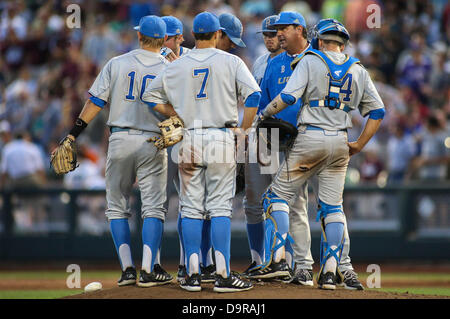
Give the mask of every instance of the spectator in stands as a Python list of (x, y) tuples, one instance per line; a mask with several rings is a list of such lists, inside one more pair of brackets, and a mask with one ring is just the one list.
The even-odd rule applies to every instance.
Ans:
[(42, 154), (37, 145), (31, 142), (29, 134), (26, 131), (21, 133), (17, 133), (12, 141), (5, 145), (2, 152), (0, 167), (1, 173), (1, 182), (2, 188), (34, 188), (44, 186), (46, 181)]
[(406, 127), (402, 121), (397, 122), (391, 127), (392, 135), (388, 140), (387, 149), (388, 159), (387, 157), (388, 179), (388, 183), (402, 183), (404, 180), (411, 160), (415, 154), (416, 146), (413, 138), (410, 134), (405, 134)]
[(428, 118), (426, 128), (419, 137), (419, 140), (421, 144), (421, 150), (420, 155), (413, 160), (412, 167), (412, 173), (415, 173), (418, 169), (418, 177), (423, 181), (429, 181), (431, 182), (442, 181), (446, 179), (447, 167), (450, 161), (450, 149), (445, 144), (445, 139), (448, 137), (437, 117), (433, 114)]

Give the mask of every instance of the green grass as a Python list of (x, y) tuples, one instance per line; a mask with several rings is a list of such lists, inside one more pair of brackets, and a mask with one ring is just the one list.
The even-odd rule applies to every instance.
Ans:
[(0, 291), (0, 299), (50, 299), (61, 298), (66, 296), (78, 294), (84, 291), (81, 289), (67, 289), (63, 290), (6, 290)]
[(410, 294), (433, 295), (442, 296), (450, 296), (450, 287), (410, 287), (396, 288), (394, 287), (392, 288), (368, 289), (371, 290), (398, 293), (404, 293), (408, 292)]

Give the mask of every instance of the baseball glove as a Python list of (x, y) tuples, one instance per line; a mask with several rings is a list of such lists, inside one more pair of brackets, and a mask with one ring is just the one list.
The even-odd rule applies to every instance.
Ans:
[[(298, 133), (298, 129), (290, 123), (286, 121), (272, 117), (268, 117), (259, 121), (256, 127), (256, 132), (258, 140), (258, 146), (259, 144), (259, 140), (262, 138), (267, 145), (268, 149), (272, 151), (272, 148), (281, 152), (288, 151), (292, 146), (296, 138)], [(272, 140), (271, 136), (272, 132), (272, 129), (279, 129), (279, 136), (278, 141), (275, 141), (276, 145), (272, 145)], [(266, 128), (265, 132), (261, 131), (262, 128)]]
[(77, 167), (77, 160), (76, 145), (75, 140), (73, 140), (67, 136), (60, 142), (58, 147), (52, 152), (50, 162), (51, 165), (56, 174), (65, 174), (76, 169)]
[(177, 143), (181, 141), (183, 137), (183, 131), (184, 125), (182, 120), (177, 116), (171, 116), (170, 118), (162, 122), (158, 123), (158, 125), (161, 131), (161, 137), (153, 137), (147, 140), (147, 142), (154, 142), (156, 147), (160, 150), (164, 149)]

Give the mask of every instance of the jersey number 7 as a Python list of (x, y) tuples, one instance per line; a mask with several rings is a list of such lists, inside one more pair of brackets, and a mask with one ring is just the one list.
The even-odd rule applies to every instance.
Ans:
[(202, 82), (200, 90), (196, 96), (196, 99), (205, 99), (207, 98), (206, 87), (208, 82), (209, 72), (209, 68), (199, 68), (193, 70), (193, 77), (199, 77), (203, 75)]

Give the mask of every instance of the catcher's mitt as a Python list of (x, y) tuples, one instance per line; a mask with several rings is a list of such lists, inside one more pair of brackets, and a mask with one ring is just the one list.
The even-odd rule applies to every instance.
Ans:
[(158, 123), (158, 125), (161, 131), (161, 137), (153, 137), (147, 140), (149, 142), (154, 142), (156, 147), (160, 150), (164, 149), (177, 143), (181, 141), (183, 137), (183, 131), (184, 125), (182, 120), (177, 116), (171, 116), (170, 118), (162, 122)]
[[(267, 145), (269, 150), (275, 149), (282, 152), (287, 151), (291, 148), (296, 138), (298, 133), (298, 129), (290, 123), (286, 121), (272, 117), (268, 117), (259, 121), (256, 127), (256, 132), (258, 140), (258, 146), (259, 144), (259, 140), (262, 138)], [(274, 142), (278, 144), (272, 146), (272, 140), (271, 136), (272, 132), (272, 129), (279, 129), (279, 136), (278, 141)], [(267, 132), (260, 131), (261, 128), (265, 128)]]
[(77, 165), (77, 160), (76, 145), (75, 141), (67, 136), (61, 141), (59, 145), (54, 151), (51, 155), (50, 163), (54, 170), (56, 174), (65, 174), (76, 169)]

